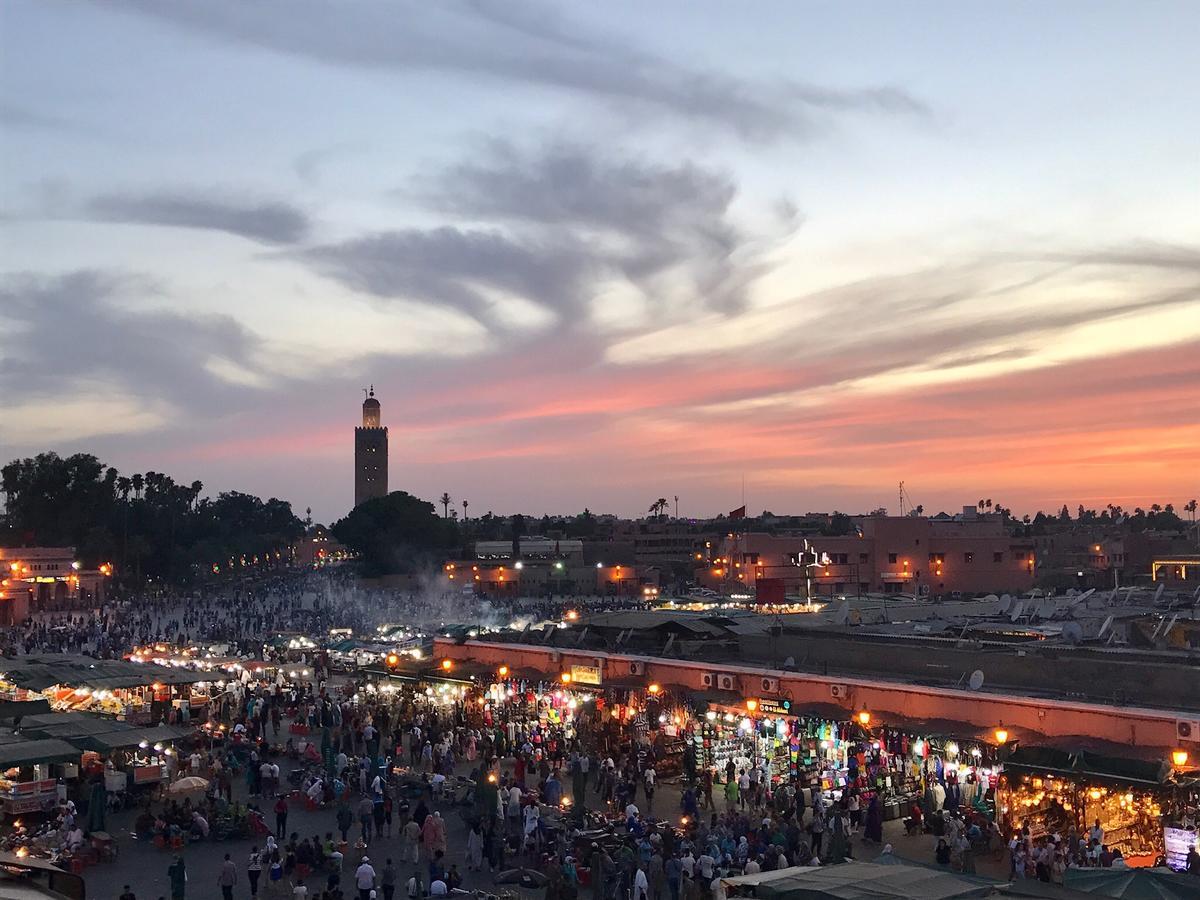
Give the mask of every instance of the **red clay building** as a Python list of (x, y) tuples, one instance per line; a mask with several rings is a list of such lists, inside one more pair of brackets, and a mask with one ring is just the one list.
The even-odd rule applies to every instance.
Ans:
[(1021, 593), (1034, 586), (1036, 559), (1032, 542), (1011, 536), (999, 515), (975, 515), (972, 508), (955, 517), (864, 517), (854, 520), (858, 531), (846, 536), (777, 536), (757, 532), (724, 537), (709, 564), (697, 573), (702, 583), (735, 591), (739, 586), (754, 587), (759, 579), (782, 580), (789, 597), (805, 596), (807, 569), (814, 597), (879, 593), (898, 593), (935, 596), (956, 594)]

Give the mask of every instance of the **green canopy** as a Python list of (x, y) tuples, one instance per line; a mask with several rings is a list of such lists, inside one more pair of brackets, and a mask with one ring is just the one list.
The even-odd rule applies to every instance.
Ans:
[(1193, 875), (1175, 872), (1165, 867), (1153, 868), (1140, 868), (1099, 868), (1067, 869), (1064, 880), (1064, 886), (1073, 890), (1092, 894), (1100, 897), (1123, 898), (1127, 900), (1161, 900), (1180, 900), (1200, 898), (1200, 879)]
[(0, 769), (43, 763), (78, 762), (80, 758), (80, 750), (64, 741), (56, 739), (45, 739), (41, 740), (20, 740), (0, 745)]

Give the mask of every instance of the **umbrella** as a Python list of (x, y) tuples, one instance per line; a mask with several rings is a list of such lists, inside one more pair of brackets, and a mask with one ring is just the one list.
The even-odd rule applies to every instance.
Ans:
[(169, 786), (168, 792), (172, 794), (181, 794), (202, 791), (208, 788), (209, 783), (206, 779), (195, 776), (190, 776), (179, 779)]
[(1200, 880), (1193, 876), (1175, 872), (1165, 867), (1153, 868), (1107, 868), (1067, 869), (1064, 881), (1065, 887), (1103, 897), (1124, 898), (1128, 900), (1160, 900), (1183, 900), (1187, 898), (1200, 898)]

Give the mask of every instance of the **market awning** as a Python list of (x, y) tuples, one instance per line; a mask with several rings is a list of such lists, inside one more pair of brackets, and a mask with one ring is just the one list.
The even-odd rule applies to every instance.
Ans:
[(0, 745), (0, 769), (42, 763), (77, 762), (80, 757), (80, 750), (65, 741), (57, 739), (42, 739), (19, 741)]
[(1165, 762), (1151, 762), (1097, 754), (1084, 751), (1072, 752), (1045, 747), (1017, 747), (1004, 761), (1005, 769), (1021, 770), (1033, 772), (1047, 772), (1069, 776), (1105, 779), (1125, 783), (1139, 783), (1149, 785), (1160, 785), (1165, 783), (1170, 770)]
[(138, 746), (143, 742), (151, 745), (161, 742), (168, 742), (193, 737), (195, 730), (172, 726), (157, 726), (148, 728), (134, 728), (84, 736), (78, 739), (79, 745), (85, 749), (98, 751), (102, 753), (118, 749), (126, 749)]
[(50, 711), (49, 701), (45, 699), (35, 699), (37, 700), (21, 701), (0, 700), (0, 719), (10, 719), (47, 713)]
[[(758, 900), (874, 900), (885, 897), (907, 900), (945, 900), (989, 896), (999, 882), (975, 876), (962, 875), (943, 870), (908, 864), (882, 866), (864, 862), (850, 862), (816, 868), (794, 867), (766, 874), (777, 876), (772, 879), (750, 883)], [(740, 879), (725, 879), (726, 884), (748, 883)]]
[(1153, 868), (1106, 868), (1068, 869), (1064, 879), (1065, 886), (1073, 890), (1089, 893), (1095, 896), (1133, 898), (1165, 898), (1169, 900), (1183, 900), (1200, 897), (1200, 888), (1195, 875), (1175, 872), (1165, 867)]

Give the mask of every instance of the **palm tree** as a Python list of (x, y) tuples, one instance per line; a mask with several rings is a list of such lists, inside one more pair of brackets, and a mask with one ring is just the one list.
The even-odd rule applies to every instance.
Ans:
[(444, 518), (448, 518), (448, 508), (452, 500), (448, 492), (444, 492), (439, 499), (439, 502), (443, 505), (444, 513)]
[(145, 479), (143, 475), (136, 472), (131, 479), (131, 485), (136, 499), (141, 499), (143, 490), (145, 486)]
[(667, 498), (659, 498), (651, 504), (648, 511), (653, 515), (657, 517), (662, 515), (668, 504)]
[(464, 499), (462, 500), (463, 514), (463, 518), (464, 524), (467, 520), (468, 516), (468, 508), (469, 504), (468, 500)]

